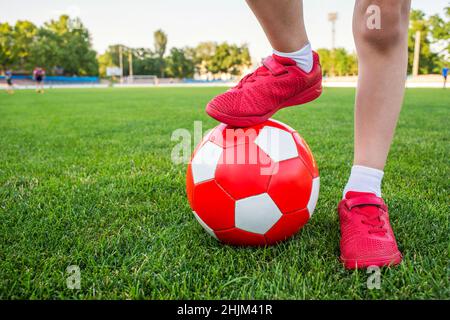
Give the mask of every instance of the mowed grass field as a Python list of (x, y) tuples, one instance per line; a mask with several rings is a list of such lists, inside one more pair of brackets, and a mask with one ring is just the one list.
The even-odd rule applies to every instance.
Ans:
[[(190, 210), (185, 193), (185, 166), (171, 163), (170, 153), (177, 141), (171, 141), (172, 132), (181, 127), (193, 132), (193, 121), (202, 120), (204, 131), (218, 124), (203, 112), (208, 100), (225, 88), (150, 88), (143, 89), (57, 89), (38, 96), (34, 91), (19, 91), (11, 97), (0, 91), (0, 299), (239, 299), (397, 299), (450, 298), (448, 270), (449, 224), (450, 92), (442, 89), (409, 89), (386, 170), (383, 189), (404, 261), (399, 267), (381, 269), (381, 289), (367, 289), (368, 274), (364, 271), (346, 271), (339, 261), (339, 225), (336, 208), (352, 164), (353, 89), (326, 89), (319, 100), (306, 106), (282, 110), (274, 117), (294, 127), (308, 142), (320, 167), (321, 189), (317, 208), (311, 221), (291, 240), (276, 246), (265, 248), (237, 248), (221, 245), (203, 231)], [(66, 287), (66, 267), (77, 264), (81, 270), (81, 290), (71, 290)]]

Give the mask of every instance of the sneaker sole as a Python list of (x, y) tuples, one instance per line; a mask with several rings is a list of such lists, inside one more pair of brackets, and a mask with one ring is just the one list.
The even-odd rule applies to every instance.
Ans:
[(274, 114), (279, 110), (283, 108), (297, 105), (301, 105), (312, 101), (316, 99), (321, 95), (322, 91), (322, 83), (321, 81), (297, 95), (287, 100), (273, 110), (263, 115), (255, 116), (246, 116), (240, 117), (232, 116), (228, 115), (216, 110), (212, 104), (208, 103), (206, 110), (207, 114), (220, 122), (225, 123), (232, 126), (239, 127), (246, 127), (254, 125), (259, 124), (267, 120)]
[(391, 256), (384, 257), (380, 257), (369, 259), (346, 259), (341, 256), (340, 258), (341, 262), (343, 262), (346, 269), (364, 269), (373, 266), (383, 267), (384, 266), (394, 266), (400, 264), (402, 260), (402, 256), (400, 252), (398, 252)]

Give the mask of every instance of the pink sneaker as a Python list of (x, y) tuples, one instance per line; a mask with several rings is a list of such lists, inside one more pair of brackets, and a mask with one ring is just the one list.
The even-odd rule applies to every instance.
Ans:
[(365, 268), (372, 266), (383, 266), (400, 264), (402, 256), (399, 250), (391, 227), (389, 221), (388, 209), (382, 198), (378, 197), (371, 193), (353, 192), (347, 192), (346, 197), (339, 203), (338, 210), (340, 219), (341, 233), (341, 239), (340, 243), (341, 253), (341, 260), (347, 269)]
[(313, 52), (314, 65), (311, 71), (307, 73), (300, 69), (292, 59), (273, 55), (266, 58), (263, 62), (263, 66), (259, 67), (256, 71), (247, 75), (240, 81), (238, 85), (219, 95), (209, 102), (206, 108), (206, 112), (212, 117), (219, 121), (233, 126), (240, 127), (250, 126), (261, 123), (267, 120), (276, 112), (280, 109), (285, 107), (307, 103), (319, 97), (322, 91), (322, 75), (318, 53)]

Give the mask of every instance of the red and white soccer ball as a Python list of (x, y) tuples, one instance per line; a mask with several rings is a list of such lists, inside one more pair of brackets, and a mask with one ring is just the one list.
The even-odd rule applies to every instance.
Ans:
[(234, 128), (221, 123), (205, 136), (194, 152), (187, 169), (187, 192), (189, 203), (198, 222), (211, 236), (225, 243), (235, 245), (270, 245), (284, 240), (298, 232), (312, 215), (318, 199), (319, 189), (319, 175), (317, 165), (307, 144), (295, 130), (280, 122), (271, 119), (259, 125), (245, 128)]

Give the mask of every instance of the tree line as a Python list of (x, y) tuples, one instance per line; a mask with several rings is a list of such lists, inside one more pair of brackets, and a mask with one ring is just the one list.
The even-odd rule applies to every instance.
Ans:
[[(49, 21), (38, 27), (30, 21), (21, 20), (12, 25), (0, 22), (0, 66), (2, 70), (12, 69), (17, 73), (29, 73), (36, 65), (45, 68), (51, 75), (106, 76), (106, 68), (120, 65), (120, 55), (122, 51), (122, 63), (125, 76), (131, 71), (129, 63), (131, 61), (134, 75), (155, 75), (159, 77), (192, 78), (196, 73), (213, 77), (222, 74), (239, 76), (252, 64), (248, 46), (227, 43), (203, 42), (194, 47), (167, 48), (168, 36), (161, 29), (153, 33), (153, 46), (144, 48), (130, 48), (120, 44), (112, 45), (102, 54), (98, 54), (92, 47), (91, 34), (79, 19), (63, 15), (58, 19)], [(412, 10), (410, 17), (410, 25), (408, 37), (408, 73), (412, 72), (416, 36), (420, 33), (420, 74), (439, 73), (442, 67), (448, 65), (450, 48), (450, 7), (445, 7), (444, 18), (438, 14), (427, 16), (421, 10)], [(330, 76), (356, 75), (358, 71), (357, 57), (355, 53), (349, 52), (343, 48), (330, 49), (318, 49), (322, 64), (324, 74)]]
[(98, 63), (96, 57), (96, 53), (92, 48), (89, 31), (85, 27), (79, 19), (72, 19), (65, 15), (56, 20), (52, 20), (39, 27), (29, 21), (17, 21), (14, 26), (7, 23), (0, 23), (0, 66), (3, 70), (10, 69), (21, 72), (31, 72), (35, 66), (45, 67), (49, 74), (64, 75), (98, 75)]
[(106, 67), (119, 66), (119, 55), (121, 50), (123, 57), (123, 65), (124, 75), (129, 74), (129, 55), (132, 55), (133, 70), (135, 75), (155, 75), (159, 77), (190, 78), (197, 72), (208, 73), (215, 75), (223, 73), (231, 75), (240, 75), (243, 68), (251, 66), (251, 58), (247, 45), (240, 46), (235, 44), (208, 42), (202, 43), (195, 47), (173, 48), (167, 50), (168, 36), (161, 30), (157, 30), (154, 34), (154, 43), (153, 48), (129, 48), (120, 44), (112, 45), (102, 54), (98, 55), (92, 47), (91, 36), (89, 31), (78, 18), (73, 19), (66, 15), (62, 15), (59, 19), (47, 22), (39, 27), (29, 21), (18, 21), (13, 25), (0, 22), (0, 71), (10, 69), (18, 73), (30, 73), (37, 66), (44, 67), (49, 75), (84, 76), (106, 76)]
[(437, 14), (427, 17), (424, 12), (417, 10), (412, 10), (410, 17), (410, 26), (408, 36), (408, 73), (411, 74), (412, 72), (414, 56), (414, 48), (416, 39), (417, 31), (420, 31), (420, 37), (419, 74), (440, 73), (441, 69), (449, 64), (450, 58), (450, 6), (444, 9), (444, 18)]
[(106, 68), (120, 65), (120, 54), (122, 54), (122, 59), (123, 71), (125, 75), (130, 74), (130, 62), (132, 60), (133, 74), (138, 75), (155, 75), (159, 77), (188, 78), (192, 78), (195, 73), (202, 74), (218, 75), (222, 74), (233, 75), (240, 75), (245, 67), (250, 67), (252, 63), (250, 53), (247, 45), (239, 46), (235, 44), (208, 42), (203, 42), (194, 47), (172, 48), (167, 53), (167, 47), (168, 37), (161, 29), (154, 32), (154, 43), (153, 48), (130, 48), (119, 44), (110, 46), (106, 52), (98, 57), (100, 68), (99, 67), (100, 76), (106, 76)]
[[(420, 30), (420, 35), (419, 74), (423, 74), (440, 73), (443, 67), (448, 66), (450, 58), (450, 7), (444, 8), (444, 18), (437, 14), (427, 17), (423, 11), (419, 10), (412, 10), (410, 14), (410, 25), (408, 33), (408, 74), (412, 74), (414, 55), (414, 50), (417, 33)], [(358, 69), (357, 55), (349, 52), (343, 48), (337, 48), (333, 50), (325, 49), (318, 49), (324, 74), (330, 76), (340, 76), (357, 75)]]

